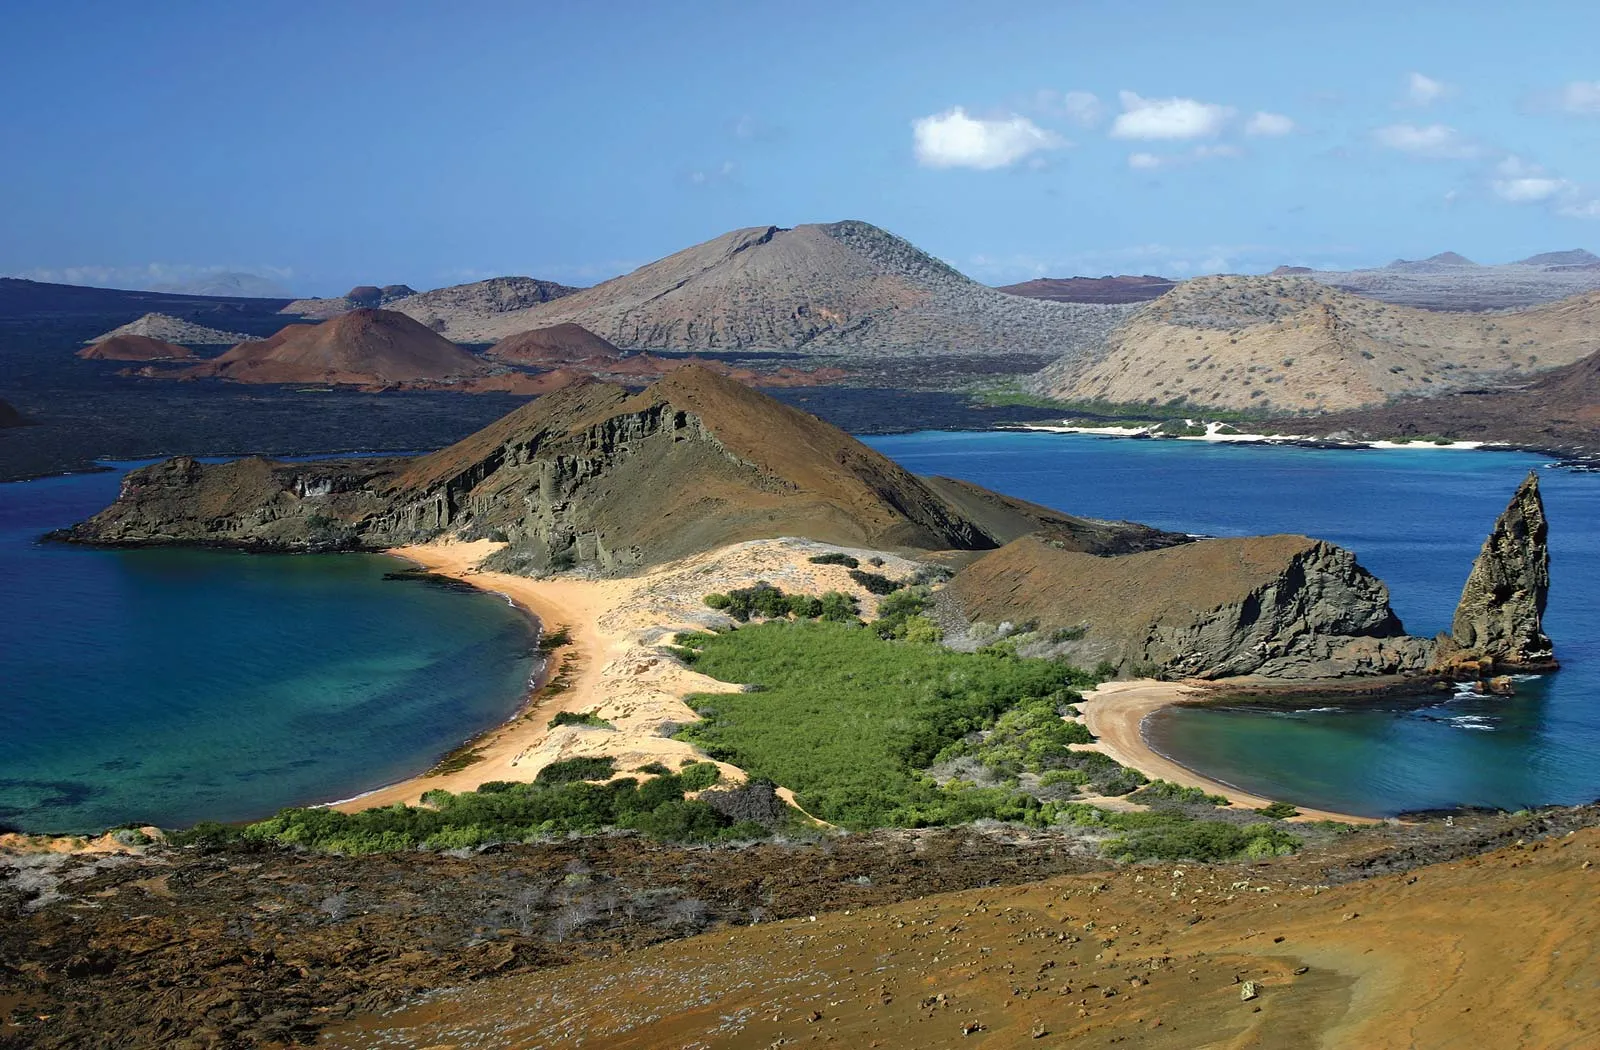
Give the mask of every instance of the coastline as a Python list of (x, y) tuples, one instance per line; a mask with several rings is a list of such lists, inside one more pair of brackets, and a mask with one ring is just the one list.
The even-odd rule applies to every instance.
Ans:
[(1205, 423), (1206, 433), (1198, 435), (1175, 435), (1157, 433), (1158, 424), (1135, 426), (1114, 425), (1102, 426), (1075, 425), (1063, 422), (1059, 424), (1023, 423), (1011, 428), (1037, 432), (1079, 434), (1102, 437), (1184, 441), (1216, 444), (1279, 445), (1325, 449), (1374, 449), (1381, 450), (1422, 449), (1448, 451), (1530, 451), (1505, 442), (1477, 440), (1435, 441), (1351, 440), (1338, 440), (1301, 435), (1248, 433), (1240, 431), (1223, 432), (1223, 423)]
[[(1084, 692), (1080, 707), (1085, 725), (1097, 738), (1096, 743), (1075, 746), (1082, 750), (1096, 750), (1150, 777), (1228, 797), (1231, 810), (1259, 809), (1277, 800), (1262, 797), (1210, 778), (1171, 759), (1151, 747), (1142, 729), (1147, 718), (1163, 708), (1188, 702), (1203, 695), (1198, 688), (1181, 683), (1147, 679), (1108, 682)], [(1309, 808), (1295, 804), (1301, 814), (1291, 821), (1329, 820), (1360, 824), (1380, 824), (1381, 819)]]

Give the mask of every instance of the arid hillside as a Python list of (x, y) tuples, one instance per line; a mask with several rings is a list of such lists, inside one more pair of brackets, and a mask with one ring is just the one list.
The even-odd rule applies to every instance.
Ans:
[(1310, 420), (1286, 419), (1275, 421), (1275, 427), (1311, 435), (1383, 439), (1443, 438), (1502, 442), (1589, 459), (1600, 453), (1600, 349), (1583, 359), (1541, 375), (1533, 381), (1502, 389), (1468, 391), (1439, 397), (1406, 399), (1369, 409), (1337, 413)]
[(1136, 311), (1090, 356), (1066, 356), (1030, 380), (1037, 393), (1065, 400), (1161, 404), (1179, 402), (1215, 408), (1323, 412), (1380, 404), (1394, 397), (1435, 394), (1493, 380), (1529, 375), (1573, 362), (1597, 349), (1600, 292), (1510, 314), (1450, 313), (1395, 306), (1335, 290), (1306, 277), (1197, 277)]
[(1046, 302), (1008, 295), (976, 283), (903, 240), (866, 223), (851, 221), (784, 228), (769, 226), (737, 230), (685, 250), (600, 285), (525, 309), (493, 313), (474, 304), (422, 312), (406, 300), (396, 305), (458, 341), (494, 341), (525, 330), (571, 321), (622, 348), (657, 350), (797, 350), (831, 354), (1070, 353), (1095, 342), (1121, 314), (1123, 308)]
[(342, 1050), (400, 1046), (487, 1050), (492, 1047), (725, 1048), (825, 1045), (902, 1050), (1118, 1045), (1141, 1050), (1256, 1048), (1263, 1050), (1403, 1050), (1456, 1047), (1584, 1050), (1600, 1041), (1599, 911), (1591, 905), (1600, 880), (1600, 832), (1590, 828), (1540, 841), (1519, 841), (1486, 855), (1406, 871), (1379, 857), (1366, 880), (1329, 886), (1324, 872), (1282, 864), (1136, 866), (1009, 887), (998, 886), (750, 925), (434, 995), (407, 1010), (336, 1026), (324, 1044)]
[(515, 364), (548, 367), (588, 360), (617, 360), (621, 355), (617, 347), (577, 324), (564, 323), (521, 332), (501, 340), (485, 352), (485, 356)]
[(317, 325), (290, 324), (269, 339), (244, 343), (189, 372), (193, 376), (213, 376), (239, 382), (377, 384), (442, 380), (483, 375), (493, 370), (481, 360), (405, 315), (385, 310), (358, 309)]
[(489, 337), (472, 330), (473, 321), (487, 322), (503, 315), (519, 313), (537, 305), (573, 294), (577, 289), (551, 281), (519, 276), (507, 276), (432, 290), (395, 301), (390, 307), (460, 342), (486, 342), (536, 326), (531, 324), (512, 327)]
[(167, 314), (151, 312), (89, 341), (98, 345), (122, 336), (130, 336), (184, 346), (198, 346), (235, 345), (250, 338), (242, 333), (226, 331)]
[(1483, 265), (1448, 250), (1422, 260), (1396, 260), (1383, 267), (1345, 271), (1316, 271), (1302, 267), (1292, 268), (1330, 286), (1390, 303), (1440, 310), (1472, 311), (1518, 309), (1556, 301), (1600, 289), (1600, 258), (1583, 249), (1540, 253), (1508, 264)]
[(160, 339), (134, 334), (123, 334), (108, 337), (78, 351), (77, 356), (83, 359), (145, 362), (156, 361), (189, 360), (195, 357), (194, 353), (187, 347)]

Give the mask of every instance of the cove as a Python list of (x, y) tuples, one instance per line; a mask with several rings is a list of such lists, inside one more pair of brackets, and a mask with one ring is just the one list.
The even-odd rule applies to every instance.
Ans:
[(349, 797), (422, 772), (456, 744), (507, 719), (521, 704), (537, 666), (534, 624), (500, 598), (424, 580), (385, 580), (405, 563), (379, 555), (259, 555), (196, 549), (103, 550), (38, 541), (41, 534), (92, 515), (115, 498), (122, 474), (138, 464), (120, 464), (115, 471), (0, 484), (0, 706), (0, 824), (27, 831), (92, 832), (130, 821), (180, 828), (202, 820), (234, 821), (262, 817), (281, 807)]
[(1319, 808), (1380, 817), (1423, 809), (1486, 806), (1513, 810), (1541, 804), (1574, 804), (1600, 799), (1600, 474), (1553, 468), (1533, 454), (1434, 449), (1352, 450), (1106, 438), (1091, 435), (1002, 431), (974, 433), (931, 432), (875, 437), (867, 442), (915, 472), (955, 476), (1071, 513), (1128, 520), (1204, 535), (1303, 533), (1347, 547), (1391, 588), (1393, 606), (1413, 635), (1445, 631), (1474, 557), (1493, 522), (1528, 469), (1539, 468), (1551, 531), (1553, 585), (1545, 623), (1564, 669), (1554, 675), (1523, 682), (1514, 698), (1460, 697), (1425, 707), (1298, 712), (1202, 708), (1170, 709), (1148, 720), (1145, 735), (1156, 749), (1205, 775), (1251, 792)]

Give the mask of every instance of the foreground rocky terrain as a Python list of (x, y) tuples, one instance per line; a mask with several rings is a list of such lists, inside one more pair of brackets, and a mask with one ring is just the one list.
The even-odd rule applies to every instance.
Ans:
[(760, 1046), (822, 1038), (858, 1046), (1059, 1045), (1090, 1035), (1136, 1047), (1193, 1047), (1202, 1033), (1255, 1033), (1259, 1045), (1273, 1047), (1447, 1045), (1582, 1047), (1594, 1032), (1592, 897), (1600, 871), (1593, 807), (1508, 816), (1474, 815), (1323, 835), (1298, 855), (1260, 863), (1117, 866), (1101, 859), (1079, 833), (996, 828), (827, 836), (812, 844), (682, 849), (627, 836), (497, 847), (459, 856), (425, 852), (347, 858), (270, 849), (141, 848), (124, 855), (0, 852), (0, 1047), (278, 1047), (324, 1040), (333, 1046), (562, 1045), (603, 1034), (607, 1046)]
[(1523, 377), (1573, 362), (1594, 351), (1593, 329), (1600, 316), (1600, 292), (1502, 315), (1451, 313), (1391, 305), (1335, 290), (1304, 276), (1196, 278), (1137, 310), (1093, 352), (1068, 354), (1030, 380), (1034, 392), (1061, 400), (1190, 405), (1195, 407), (1285, 413), (1320, 413), (1380, 404), (1394, 397), (1438, 394), (1487, 381)]

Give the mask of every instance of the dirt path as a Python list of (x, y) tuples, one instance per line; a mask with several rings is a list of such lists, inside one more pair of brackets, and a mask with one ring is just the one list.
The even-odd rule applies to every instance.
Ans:
[[(1079, 745), (1079, 749), (1096, 750), (1148, 776), (1226, 796), (1234, 808), (1260, 809), (1275, 800), (1256, 795), (1203, 776), (1152, 749), (1143, 734), (1144, 720), (1157, 711), (1200, 695), (1199, 691), (1179, 683), (1147, 679), (1125, 681), (1108, 682), (1084, 693), (1084, 701), (1080, 706), (1087, 728), (1098, 738), (1095, 744)], [(1298, 807), (1301, 820), (1334, 820), (1351, 823), (1376, 823), (1372, 818)]]

